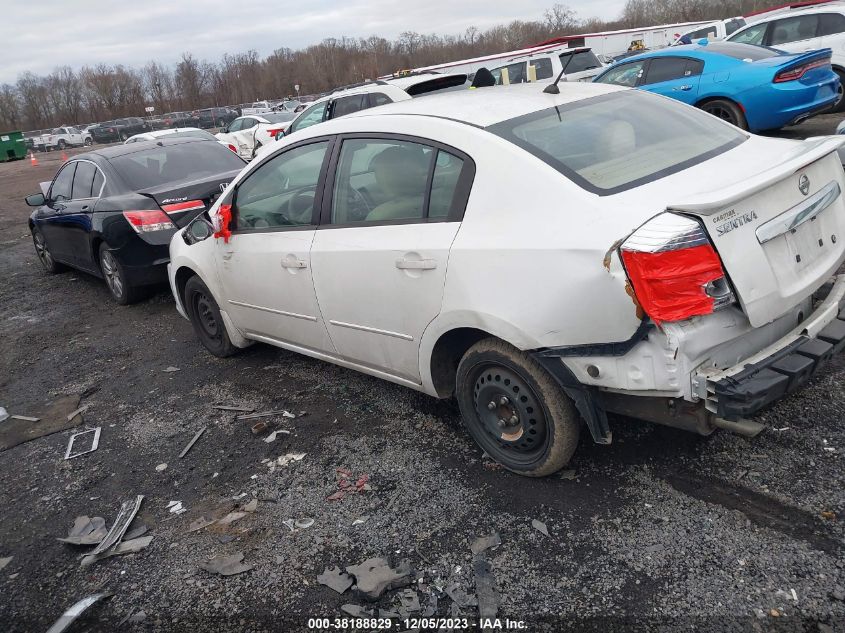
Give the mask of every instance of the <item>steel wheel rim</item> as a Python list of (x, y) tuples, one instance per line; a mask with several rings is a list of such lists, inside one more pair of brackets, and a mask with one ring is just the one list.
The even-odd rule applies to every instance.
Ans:
[(733, 113), (727, 108), (720, 106), (709, 106), (704, 110), (708, 113), (732, 124), (736, 124), (736, 118)]
[(104, 251), (101, 259), (103, 272), (107, 284), (113, 294), (117, 297), (123, 297), (123, 284), (119, 272), (117, 263), (112, 254), (108, 251)]
[(193, 301), (193, 311), (196, 316), (196, 320), (203, 334), (211, 340), (218, 341), (221, 336), (221, 328), (212, 308), (211, 300), (203, 293), (199, 292), (194, 294)]
[(33, 234), (34, 243), (38, 257), (44, 266), (48, 268), (52, 267), (53, 261), (43, 237), (40, 233), (37, 232)]
[(473, 385), (473, 402), (478, 425), (480, 442), (487, 453), (497, 460), (520, 466), (530, 466), (545, 454), (550, 434), (545, 409), (537, 395), (528, 383), (514, 371), (501, 365), (491, 363), (479, 365), (472, 373)]

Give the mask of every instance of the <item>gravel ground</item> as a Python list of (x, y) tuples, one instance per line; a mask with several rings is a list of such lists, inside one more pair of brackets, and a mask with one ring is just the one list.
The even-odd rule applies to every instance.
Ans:
[[(177, 315), (167, 289), (133, 307), (114, 306), (101, 282), (77, 271), (49, 277), (39, 268), (26, 227), (28, 211), (21, 199), (54, 174), (60, 157), (51, 152), (34, 169), (27, 161), (0, 165), (0, 403), (13, 413), (26, 415), (62, 395), (83, 395), (84, 424), (0, 452), (0, 558), (13, 557), (0, 571), (0, 621), (6, 631), (44, 631), (70, 604), (100, 590), (114, 594), (77, 619), (72, 630), (296, 631), (309, 629), (309, 618), (340, 618), (344, 603), (395, 611), (400, 590), (390, 590), (372, 605), (350, 590), (340, 595), (315, 580), (328, 567), (354, 565), (374, 556), (411, 564), (413, 587), (425, 609), (436, 602), (435, 615), (463, 617), (475, 629), (479, 612), (451, 589), (475, 594), (471, 540), (497, 531), (503, 543), (479, 555), (491, 564), (499, 617), (521, 622), (528, 631), (700, 630), (715, 631), (833, 631), (845, 627), (845, 419), (844, 362), (837, 359), (805, 389), (758, 417), (768, 430), (751, 440), (721, 432), (705, 438), (624, 418), (613, 418), (614, 444), (597, 447), (584, 432), (569, 472), (540, 480), (521, 479), (486, 461), (462, 428), (456, 406), (366, 376), (259, 344), (225, 361), (211, 357), (199, 346), (188, 323)], [(110, 526), (123, 500), (146, 496), (133, 526), (146, 525), (153, 540), (145, 550), (80, 567), (79, 554), (88, 549), (59, 542), (79, 515), (102, 516)], [(294, 412), (297, 418), (269, 417), (270, 428), (291, 431), (268, 444), (249, 430), (252, 423), (211, 407), (216, 403)], [(73, 460), (62, 460), (69, 436), (81, 427), (103, 427), (98, 451)], [(240, 553), (251, 570), (224, 578), (198, 568), (210, 557)], [(339, 500), (326, 500), (338, 490), (338, 467), (368, 477), (366, 489)], [(258, 507), (233, 523), (188, 531), (197, 518), (218, 518), (254, 500)], [(839, 119), (819, 117), (784, 135), (831, 133)], [(292, 452), (306, 453), (302, 460), (271, 468), (267, 462)], [(184, 459), (178, 455), (201, 426), (208, 428)], [(311, 527), (290, 530), (283, 521), (313, 518)], [(181, 501), (188, 512), (176, 515), (167, 510), (169, 501)], [(548, 535), (531, 526), (534, 519), (546, 524)], [(119, 627), (126, 615), (144, 613)]]

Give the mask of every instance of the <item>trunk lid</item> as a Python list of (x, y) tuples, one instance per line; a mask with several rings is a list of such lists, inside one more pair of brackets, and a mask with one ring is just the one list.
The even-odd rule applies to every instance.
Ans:
[(668, 210), (700, 218), (722, 261), (725, 270), (752, 325), (758, 327), (775, 320), (823, 285), (845, 260), (845, 175), (836, 150), (845, 143), (845, 139), (823, 138), (804, 142), (783, 156), (777, 165), (713, 192), (703, 193), (669, 206)]
[(165, 183), (138, 191), (139, 194), (153, 199), (168, 215), (177, 227), (182, 228), (200, 214), (208, 209), (241, 170), (233, 170), (193, 181)]

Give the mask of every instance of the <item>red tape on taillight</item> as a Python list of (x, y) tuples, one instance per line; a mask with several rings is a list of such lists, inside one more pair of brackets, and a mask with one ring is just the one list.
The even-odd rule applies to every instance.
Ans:
[(162, 208), (167, 214), (178, 212), (200, 210), (205, 210), (205, 204), (200, 200), (191, 200), (178, 203), (163, 205)]
[(175, 226), (168, 216), (161, 210), (138, 210), (136, 211), (124, 211), (123, 214), (130, 225), (138, 234), (156, 231), (174, 229)]
[(700, 224), (694, 220), (664, 212), (634, 232), (620, 247), (620, 254), (638, 303), (656, 324), (681, 320), (708, 314), (733, 302), (734, 298), (729, 286), (719, 257)]
[(268, 133), (270, 137), (275, 138), (276, 135), (281, 131), (282, 131), (282, 128), (277, 128), (273, 129), (268, 129), (267, 132)]

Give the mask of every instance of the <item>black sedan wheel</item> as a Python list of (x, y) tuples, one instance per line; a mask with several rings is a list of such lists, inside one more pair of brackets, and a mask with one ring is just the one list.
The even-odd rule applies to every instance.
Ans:
[(33, 241), (37, 256), (42, 265), (47, 272), (53, 274), (66, 270), (65, 266), (55, 261), (50, 252), (45, 239), (40, 230), (33, 228), (32, 233)]
[(497, 339), (485, 339), (472, 347), (463, 357), (457, 371), (456, 393), (464, 423), (475, 440), (488, 455), (508, 469), (519, 474), (537, 477), (549, 475), (566, 465), (577, 446), (580, 428), (580, 418), (573, 404), (545, 370), (527, 354)]
[(104, 242), (100, 247), (99, 254), (100, 268), (107, 286), (113, 298), (118, 304), (125, 305), (135, 302), (141, 298), (142, 292), (138, 287), (132, 286), (128, 283), (124, 269), (112, 252), (108, 248)]
[(183, 298), (184, 306), (196, 333), (204, 347), (212, 354), (219, 357), (227, 357), (234, 354), (239, 350), (231, 342), (227, 332), (217, 303), (210, 291), (198, 276), (193, 276), (186, 284)]
[(730, 101), (721, 99), (715, 99), (698, 106), (704, 111), (744, 130), (748, 130), (748, 125), (742, 110), (734, 103)]

